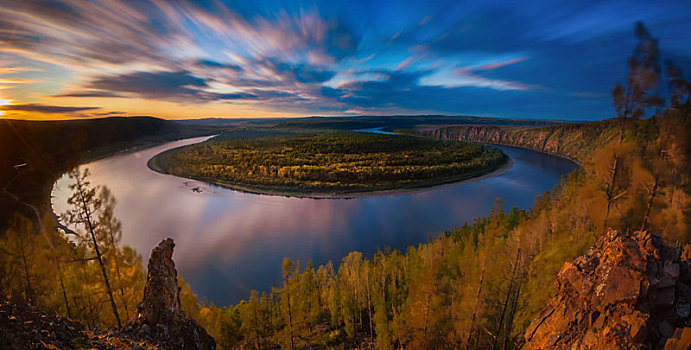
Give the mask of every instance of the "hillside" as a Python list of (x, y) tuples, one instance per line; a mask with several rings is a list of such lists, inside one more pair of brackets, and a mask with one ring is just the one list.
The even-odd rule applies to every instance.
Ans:
[(21, 301), (17, 304), (0, 298), (0, 349), (80, 349), (84, 348), (97, 349), (215, 349), (215, 341), (193, 320), (187, 318), (180, 304), (180, 289), (174, 262), (172, 258), (175, 243), (170, 239), (166, 239), (153, 249), (148, 265), (148, 272), (144, 293), (136, 296), (141, 300), (137, 306), (137, 314), (121, 329), (100, 330), (62, 316), (51, 314)]
[(277, 125), (280, 127), (288, 127), (314, 129), (331, 129), (346, 130), (379, 128), (394, 129), (424, 127), (459, 126), (466, 125), (500, 126), (531, 127), (551, 126), (569, 124), (569, 122), (552, 120), (517, 119), (501, 118), (493, 118), (466, 116), (424, 115), (393, 115), (389, 116), (361, 116), (339, 117), (319, 117), (297, 118), (281, 122)]
[[(35, 214), (13, 197), (39, 207), (44, 205), (49, 196), (53, 181), (70, 167), (106, 154), (120, 151), (129, 148), (182, 138), (214, 133), (212, 128), (181, 124), (161, 119), (149, 117), (111, 117), (98, 119), (55, 121), (35, 121), (0, 119), (0, 228), (5, 228), (8, 218), (17, 210), (30, 216)], [(11, 194), (6, 193), (6, 188)]]

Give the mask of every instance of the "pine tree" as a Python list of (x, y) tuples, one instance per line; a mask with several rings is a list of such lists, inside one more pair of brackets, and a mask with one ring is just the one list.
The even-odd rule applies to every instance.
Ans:
[(96, 195), (98, 187), (92, 188), (88, 178), (90, 172), (86, 168), (82, 174), (77, 168), (69, 172), (69, 177), (75, 182), (68, 187), (73, 191), (72, 197), (71, 195), (67, 202), (73, 207), (67, 214), (70, 222), (74, 224), (80, 224), (87, 230), (87, 234), (90, 236), (92, 247), (96, 255), (96, 259), (99, 264), (106, 290), (118, 328), (122, 327), (122, 325), (107, 272), (106, 266), (96, 234), (96, 216), (102, 205), (101, 201)]

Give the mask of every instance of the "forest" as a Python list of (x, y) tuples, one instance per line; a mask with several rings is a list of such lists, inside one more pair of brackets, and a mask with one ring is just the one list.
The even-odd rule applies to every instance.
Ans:
[(258, 192), (311, 194), (316, 193), (348, 193), (421, 187), (462, 180), (495, 170), (506, 162), (506, 156), (499, 150), (493, 147), (459, 141), (446, 142), (427, 138), (357, 132), (330, 132), (306, 135), (303, 131), (292, 134), (277, 136), (221, 136), (210, 141), (165, 152), (153, 158), (150, 164), (170, 174)]
[[(181, 279), (183, 309), (213, 335), (220, 348), (330, 348), (375, 347), (381, 349), (405, 348), (508, 349), (521, 347), (525, 330), (554, 292), (552, 282), (564, 262), (584, 253), (595, 239), (611, 228), (626, 232), (645, 229), (659, 234), (671, 245), (678, 246), (691, 241), (689, 143), (691, 126), (691, 86), (676, 65), (659, 63), (656, 43), (646, 31), (638, 31), (640, 42), (629, 61), (629, 71), (624, 83), (613, 88), (612, 99), (617, 118), (598, 125), (599, 133), (587, 138), (573, 138), (571, 148), (592, 150), (574, 155), (583, 166), (536, 200), (530, 210), (504, 209), (499, 201), (488, 215), (453, 227), (426, 242), (403, 251), (383, 250), (370, 257), (354, 251), (340, 261), (321, 265), (285, 259), (282, 266), (283, 281), (270, 291), (252, 292), (247, 299), (235, 305), (219, 306), (196, 297)], [(133, 313), (135, 301), (141, 297), (145, 277), (139, 253), (119, 243), (122, 229), (112, 210), (117, 203), (106, 187), (90, 185), (88, 171), (75, 169), (70, 174), (74, 181), (71, 209), (62, 218), (75, 232), (60, 232), (48, 214), (38, 221), (16, 215), (0, 240), (0, 295), (16, 301), (27, 301), (44, 309), (81, 321), (91, 327), (116, 327)], [(290, 137), (279, 146), (328, 153), (331, 142), (357, 150), (363, 142), (374, 142), (366, 147), (388, 147), (369, 134), (353, 145), (340, 134), (316, 135), (329, 143), (299, 142)], [(198, 147), (190, 156), (213, 156), (226, 150), (223, 142)], [(459, 153), (464, 155), (466, 144), (460, 144)], [(492, 152), (475, 145), (476, 152)], [(424, 142), (414, 137), (403, 142)], [(556, 126), (576, 130), (575, 126)]]

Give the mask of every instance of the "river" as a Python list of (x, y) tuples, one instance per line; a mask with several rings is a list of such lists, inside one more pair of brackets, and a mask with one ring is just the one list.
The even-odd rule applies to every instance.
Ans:
[[(169, 149), (202, 141), (207, 138), (192, 138), (168, 143), (136, 152), (120, 153), (82, 166), (90, 168), (92, 185), (108, 185), (117, 200), (115, 214), (122, 222), (122, 243), (134, 247), (142, 256), (145, 264), (153, 247), (166, 237), (172, 237), (176, 244), (174, 258), (179, 275), (191, 284), (193, 292), (219, 305), (226, 305), (249, 297), (250, 290), (269, 291), (272, 285), (279, 285), (281, 280), (281, 263), (284, 257), (301, 261), (303, 267), (309, 259), (317, 266), (331, 260), (336, 264), (351, 251), (359, 251), (368, 257), (388, 247), (404, 250), (409, 246), (424, 242), (453, 226), (488, 214), (496, 198), (501, 199), (506, 210), (515, 206), (526, 209), (532, 205), (536, 197), (559, 182), (561, 177), (577, 168), (576, 164), (556, 156), (510, 147), (500, 147), (512, 160), (511, 167), (492, 176), (401, 194), (392, 194), (344, 199), (316, 199), (261, 195), (239, 192), (192, 180), (157, 173), (147, 168), (147, 161), (155, 155)], [(54, 184), (52, 203), (57, 214), (67, 209), (69, 179), (65, 175)]]

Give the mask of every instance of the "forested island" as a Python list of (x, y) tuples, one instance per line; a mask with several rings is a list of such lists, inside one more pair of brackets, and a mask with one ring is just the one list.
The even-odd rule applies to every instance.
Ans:
[(318, 197), (375, 191), (398, 190), (424, 187), (459, 181), (484, 174), (499, 168), (509, 160), (499, 149), (489, 146), (459, 141), (443, 141), (420, 137), (357, 132), (341, 132), (311, 133), (297, 132), (278, 135), (240, 136), (232, 134), (203, 143), (171, 150), (154, 157), (149, 163), (152, 168), (174, 175), (191, 178), (246, 191), (253, 192)]

